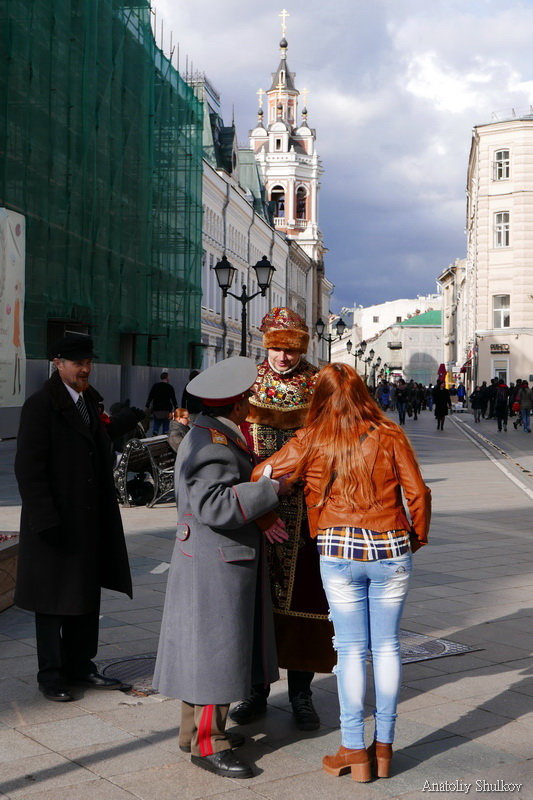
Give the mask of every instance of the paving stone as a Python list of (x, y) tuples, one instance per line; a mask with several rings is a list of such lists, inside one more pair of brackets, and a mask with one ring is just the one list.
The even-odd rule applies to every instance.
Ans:
[[(31, 798), (31, 800), (133, 800), (134, 796), (131, 793), (120, 788), (106, 780), (93, 779), (78, 783), (74, 786), (58, 786), (52, 789), (41, 791), (37, 789), (29, 794), (25, 792), (20, 796), (19, 800), (26, 800), (26, 798)], [(17, 795), (11, 795), (12, 798)]]
[(97, 744), (81, 748), (76, 748), (66, 752), (65, 756), (99, 776), (108, 778), (116, 775), (133, 774), (139, 771), (157, 767), (164, 767), (188, 760), (188, 756), (180, 751), (177, 745), (177, 738), (174, 736), (175, 753), (169, 747), (151, 739), (132, 739), (115, 743)]
[(158, 732), (162, 732), (166, 735), (169, 747), (174, 748), (178, 733), (181, 711), (181, 701), (169, 699), (156, 704), (144, 702), (144, 698), (139, 705), (131, 705), (100, 713), (99, 717), (111, 724), (138, 737), (144, 738)]
[(241, 788), (242, 781), (234, 781), (214, 775), (204, 770), (194, 766), (188, 761), (183, 761), (164, 767), (154, 768), (138, 771), (133, 774), (118, 775), (112, 778), (112, 782), (131, 792), (141, 800), (179, 800), (201, 800), (221, 793), (227, 788), (228, 794), (233, 788)]
[(12, 761), (31, 756), (46, 754), (50, 751), (48, 749), (31, 738), (22, 733), (15, 730), (6, 729), (0, 731), (0, 763), (5, 764)]
[(63, 752), (72, 748), (72, 742), (76, 741), (81, 746), (132, 738), (129, 733), (94, 715), (82, 713), (83, 714), (66, 720), (49, 722), (26, 727), (24, 733), (37, 741), (58, 752)]
[(60, 787), (68, 786), (72, 797), (74, 792), (78, 797), (78, 786), (85, 781), (91, 781), (94, 777), (92, 773), (55, 753), (48, 753), (44, 755), (37, 755), (30, 758), (17, 759), (2, 765), (2, 774), (0, 786), (0, 791), (12, 798), (34, 797), (35, 793), (45, 790), (56, 790)]
[(128, 641), (137, 641), (149, 638), (153, 638), (153, 633), (139, 626), (133, 625), (120, 625), (115, 627), (108, 627), (100, 631), (99, 641), (105, 643), (118, 643)]
[(0, 644), (0, 654), (2, 659), (14, 658), (18, 658), (22, 656), (35, 656), (35, 648), (28, 645), (19, 640), (8, 640), (10, 641), (5, 641)]
[(76, 703), (57, 703), (46, 700), (36, 687), (27, 685), (28, 695), (19, 700), (14, 700), (8, 704), (0, 706), (0, 717), (5, 724), (13, 728), (20, 729), (23, 733), (25, 727), (47, 722), (67, 719), (79, 716), (85, 712), (76, 707)]

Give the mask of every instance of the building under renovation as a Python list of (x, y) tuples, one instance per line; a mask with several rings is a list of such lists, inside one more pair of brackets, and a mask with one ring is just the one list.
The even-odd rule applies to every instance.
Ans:
[[(35, 390), (47, 376), (46, 345), (67, 330), (92, 333), (99, 358), (95, 380), (108, 405), (122, 396), (142, 403), (149, 384), (162, 367), (188, 370), (194, 363), (195, 344), (200, 340), (202, 233), (202, 104), (155, 42), (150, 22), (150, 0), (10, 0), (0, 8), (0, 209), (23, 216), (25, 224), (25, 251), (22, 307), (20, 352), (25, 356), (26, 395)], [(16, 403), (0, 412), (0, 437), (17, 416)], [(8, 271), (7, 256), (0, 270)]]

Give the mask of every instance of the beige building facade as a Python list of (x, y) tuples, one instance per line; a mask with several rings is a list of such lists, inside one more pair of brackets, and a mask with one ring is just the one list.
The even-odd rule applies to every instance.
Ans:
[(529, 114), (476, 126), (473, 131), (467, 178), (467, 249), (466, 280), (469, 297), (468, 310), (465, 314), (466, 340), (464, 356), (471, 369), (471, 382), (476, 383), (500, 376), (508, 383), (519, 378), (533, 380), (533, 114)]

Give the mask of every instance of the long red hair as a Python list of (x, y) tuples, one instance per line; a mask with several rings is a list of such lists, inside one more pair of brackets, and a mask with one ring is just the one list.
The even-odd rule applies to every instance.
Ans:
[(326, 365), (319, 373), (306, 420), (303, 440), (304, 452), (291, 478), (291, 482), (305, 477), (308, 464), (319, 456), (323, 465), (323, 473), (330, 478), (324, 484), (318, 506), (324, 505), (334, 484), (342, 499), (349, 507), (356, 508), (356, 495), (369, 507), (378, 505), (369, 467), (366, 463), (362, 448), (362, 439), (372, 429), (380, 426), (393, 427), (371, 396), (363, 380), (351, 366), (339, 363)]

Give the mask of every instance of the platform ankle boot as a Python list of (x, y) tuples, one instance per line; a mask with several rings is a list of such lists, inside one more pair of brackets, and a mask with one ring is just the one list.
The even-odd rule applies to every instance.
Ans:
[(391, 744), (381, 743), (375, 740), (367, 750), (368, 756), (372, 766), (372, 772), (375, 777), (384, 778), (390, 777), (391, 765), (392, 757), (393, 753)]
[(359, 782), (369, 782), (371, 779), (371, 763), (366, 749), (351, 749), (341, 746), (336, 754), (324, 756), (322, 761), (323, 769), (330, 774), (335, 776), (339, 776), (351, 771), (352, 779)]

